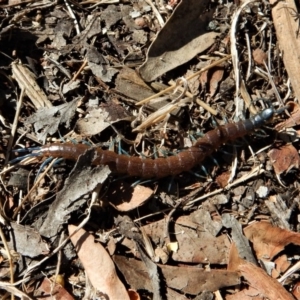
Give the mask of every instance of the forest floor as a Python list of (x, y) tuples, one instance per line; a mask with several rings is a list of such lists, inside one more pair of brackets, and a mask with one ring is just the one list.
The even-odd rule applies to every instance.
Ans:
[(300, 299), (300, 191), (299, 187), (300, 83), (300, 11), (294, 0), (270, 1), (156, 0), (40, 0), (0, 0), (0, 7), (0, 196), (0, 299), (118, 299), (277, 300)]

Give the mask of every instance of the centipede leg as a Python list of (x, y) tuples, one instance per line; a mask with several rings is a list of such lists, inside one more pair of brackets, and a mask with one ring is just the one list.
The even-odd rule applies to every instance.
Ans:
[(131, 184), (130, 187), (134, 188), (135, 187), (138, 185), (140, 185), (153, 182), (155, 180), (153, 179), (148, 179), (146, 180), (138, 180)]
[[(48, 165), (54, 158), (52, 157), (48, 157), (41, 165), (39, 169), (35, 178), (34, 182), (36, 182), (36, 181), (41, 173), (47, 164)], [(65, 159), (61, 158), (59, 159), (57, 159), (55, 163), (54, 163), (52, 167), (56, 166)]]
[(40, 166), (36, 176), (34, 180), (35, 183), (36, 181), (43, 170), (45, 166), (53, 160), (53, 157), (48, 157)]
[(35, 157), (39, 156), (39, 153), (29, 153), (29, 154), (21, 156), (21, 157), (14, 158), (14, 159), (8, 162), (8, 164), (13, 165), (27, 158), (31, 157)]

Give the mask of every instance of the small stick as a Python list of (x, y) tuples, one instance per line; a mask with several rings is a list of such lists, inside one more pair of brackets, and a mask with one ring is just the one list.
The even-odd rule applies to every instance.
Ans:
[(26, 88), (23, 88), (20, 95), (19, 100), (17, 103), (16, 111), (13, 124), (12, 126), (11, 133), (8, 143), (6, 155), (5, 162), (6, 165), (8, 163), (12, 146), (17, 128), (18, 121), (20, 114), (21, 108), (23, 101), (24, 96)]
[(42, 174), (35, 183), (28, 193), (23, 199), (18, 207), (16, 208), (12, 217), (12, 219), (15, 219), (17, 215), (21, 209), (23, 204), (26, 202), (33, 191), (38, 185), (40, 181), (44, 178), (47, 173), (52, 167), (54, 163), (55, 163), (57, 159), (53, 159), (53, 160)]
[[(193, 74), (184, 79), (189, 80), (212, 68), (219, 65), (224, 62), (231, 58), (231, 55), (227, 55), (221, 59), (214, 62), (208, 66), (205, 67)], [(158, 93), (147, 98), (136, 103), (136, 105), (142, 105), (149, 102), (149, 101), (162, 95), (168, 93), (177, 87), (176, 84), (173, 85), (163, 90)]]

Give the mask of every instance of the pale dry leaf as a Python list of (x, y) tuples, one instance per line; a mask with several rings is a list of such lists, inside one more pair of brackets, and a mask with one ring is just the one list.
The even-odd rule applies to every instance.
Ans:
[(12, 250), (13, 249), (24, 256), (27, 256), (33, 258), (42, 255), (47, 255), (49, 252), (49, 248), (47, 244), (43, 241), (41, 235), (34, 229), (28, 226), (24, 226), (16, 223), (11, 223), (10, 240), (9, 239), (8, 244)]
[(245, 236), (244, 235), (242, 229), (242, 227), (238, 220), (234, 218), (234, 216), (228, 213), (226, 213), (222, 215), (222, 219), (223, 225), (227, 228), (231, 228), (231, 236), (237, 247), (239, 254), (240, 257), (247, 259), (247, 261), (252, 261), (250, 262), (256, 263), (256, 260), (252, 252), (249, 242)]
[(86, 117), (77, 121), (75, 128), (76, 133), (85, 136), (95, 135), (101, 133), (105, 129), (111, 126), (111, 125), (120, 121), (131, 121), (132, 119), (131, 115), (129, 115), (128, 111), (120, 105), (113, 105), (111, 106), (101, 107), (90, 110), (90, 111)]
[(293, 15), (293, 11), (297, 12), (296, 0), (287, 0), (283, 1), (271, 0), (269, 2), (271, 6), (274, 25), (276, 31), (277, 41), (278, 46), (281, 53), (284, 53), (283, 57), (284, 67), (291, 81), (291, 84), (293, 88), (294, 96), (298, 99), (300, 99), (300, 83), (299, 79), (300, 67), (300, 39), (297, 35), (297, 31), (300, 23), (296, 21)]
[(21, 89), (25, 89), (25, 92), (28, 97), (32, 102), (37, 109), (43, 108), (46, 107), (51, 108), (52, 104), (48, 99), (46, 95), (42, 89), (39, 86), (36, 81), (36, 76), (25, 66), (19, 62), (13, 62), (12, 65), (12, 72), (15, 79), (18, 83)]
[(120, 299), (129, 300), (129, 296), (124, 286), (118, 277), (115, 268), (114, 264), (109, 255), (106, 251), (104, 247), (99, 243), (95, 243), (94, 237), (87, 232), (85, 230), (81, 229), (73, 235), (77, 227), (73, 225), (68, 225), (69, 234), (73, 236), (71, 236), (71, 240), (77, 252), (78, 256), (93, 287), (108, 297), (108, 299)]
[(86, 57), (88, 61), (88, 64), (94, 76), (105, 82), (111, 82), (112, 79), (114, 75), (119, 71), (112, 67), (111, 67), (108, 61), (103, 56), (95, 47), (89, 46), (87, 52)]
[(47, 136), (56, 133), (60, 124), (64, 124), (68, 128), (73, 117), (75, 113), (79, 99), (76, 99), (72, 101), (55, 107), (47, 108), (40, 108), (37, 112), (30, 116), (26, 119), (25, 124), (34, 124), (35, 131), (39, 140), (45, 142)]
[(146, 60), (139, 70), (142, 77), (146, 82), (152, 81), (163, 74), (185, 63), (190, 60), (198, 54), (211, 47), (219, 33), (213, 32), (207, 32), (206, 28), (208, 23), (212, 18), (214, 11), (212, 10), (206, 12), (205, 8), (209, 1), (205, 0), (201, 1), (197, 0), (183, 0), (176, 8), (170, 18), (162, 29), (158, 34), (148, 51)]
[(148, 86), (138, 74), (136, 71), (131, 69), (127, 67), (123, 67), (120, 71), (116, 78), (116, 90), (126, 96), (131, 98), (132, 99), (139, 100), (147, 98), (154, 95), (155, 94), (153, 90)]

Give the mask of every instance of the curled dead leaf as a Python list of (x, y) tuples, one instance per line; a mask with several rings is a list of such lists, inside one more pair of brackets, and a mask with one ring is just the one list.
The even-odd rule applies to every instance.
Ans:
[(289, 107), (290, 117), (286, 120), (285, 121), (278, 124), (275, 127), (276, 130), (279, 131), (285, 128), (288, 128), (293, 127), (300, 124), (300, 107), (297, 103), (293, 102), (288, 102), (287, 105)]
[(267, 61), (267, 55), (262, 49), (258, 48), (254, 50), (252, 54), (253, 54), (253, 58), (255, 62), (259, 65), (264, 65), (264, 62)]
[(293, 145), (289, 144), (283, 146), (279, 148), (275, 148), (269, 151), (268, 155), (271, 160), (275, 173), (278, 175), (282, 174), (283, 172), (287, 172), (293, 168), (299, 168), (300, 160), (300, 158), (297, 150)]
[(254, 249), (258, 258), (267, 258), (271, 259), (280, 252), (284, 249), (284, 247), (290, 244), (300, 245), (300, 234), (292, 231), (286, 230), (273, 226), (268, 222), (259, 222), (253, 223), (244, 229), (244, 234), (253, 244)]

